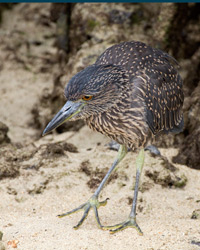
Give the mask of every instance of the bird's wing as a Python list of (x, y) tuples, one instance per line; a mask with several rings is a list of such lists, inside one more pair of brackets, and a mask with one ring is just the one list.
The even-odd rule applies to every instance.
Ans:
[[(144, 98), (147, 110), (147, 122), (154, 135), (160, 132), (160, 131), (177, 133), (183, 130), (183, 120), (182, 107), (184, 98), (182, 88), (182, 80), (180, 76), (177, 71), (173, 68), (172, 72), (167, 72), (168, 68), (165, 71), (162, 64), (162, 69), (159, 70), (157, 65), (157, 69), (154, 67), (152, 72), (148, 71), (145, 75), (144, 73), (137, 77), (143, 78), (144, 82), (143, 86), (145, 91)], [(162, 74), (159, 73), (162, 72)]]
[(183, 120), (182, 109), (183, 101), (182, 80), (176, 68), (178, 64), (174, 58), (162, 51), (146, 45), (144, 43), (132, 41), (133, 42), (124, 42), (109, 48), (97, 59), (96, 64), (108, 64), (121, 66), (127, 73), (129, 75), (130, 83), (135, 83), (134, 85), (139, 87), (141, 91), (145, 93), (143, 98), (147, 109), (147, 122), (153, 134), (157, 134), (161, 131), (168, 132), (180, 132), (183, 128)]

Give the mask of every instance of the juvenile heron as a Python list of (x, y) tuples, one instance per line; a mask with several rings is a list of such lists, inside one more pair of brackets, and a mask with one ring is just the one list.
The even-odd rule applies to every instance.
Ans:
[[(59, 215), (61, 217), (71, 214), (80, 210), (84, 211), (83, 217), (74, 228), (76, 229), (83, 223), (92, 207), (99, 227), (103, 229), (109, 229), (111, 233), (119, 231), (129, 227), (134, 227), (140, 235), (142, 232), (136, 221), (136, 207), (140, 177), (144, 162), (144, 147), (148, 145), (157, 134), (172, 132), (177, 133), (183, 130), (183, 120), (182, 107), (184, 98), (182, 88), (182, 80), (175, 66), (177, 63), (174, 58), (162, 51), (151, 47), (141, 42), (132, 41), (118, 44), (107, 49), (103, 54), (99, 56), (95, 64), (89, 66), (71, 78), (65, 89), (65, 94), (67, 101), (60, 111), (59, 111), (45, 129), (43, 135), (49, 132), (67, 120), (71, 120), (84, 119), (90, 128), (108, 136), (120, 144), (118, 155), (108, 172), (95, 192), (87, 202), (69, 212)], [(128, 148), (140, 149), (136, 162), (136, 178), (133, 201), (131, 211), (127, 220), (113, 226), (103, 226), (100, 221), (98, 214), (98, 207), (106, 205), (107, 199), (100, 202), (98, 199), (100, 193), (111, 173), (125, 156)]]

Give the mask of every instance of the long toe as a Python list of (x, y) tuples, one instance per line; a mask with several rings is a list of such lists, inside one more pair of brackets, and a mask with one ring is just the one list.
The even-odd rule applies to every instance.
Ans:
[(111, 226), (105, 226), (101, 229), (108, 230), (109, 230), (111, 234), (118, 232), (130, 227), (136, 229), (139, 235), (143, 235), (143, 233), (136, 221), (136, 219), (132, 217), (129, 217), (127, 220), (121, 223)]
[(58, 215), (59, 218), (61, 218), (65, 216), (67, 216), (80, 211), (83, 210), (84, 212), (84, 213), (81, 219), (76, 226), (72, 227), (75, 229), (78, 229), (80, 227), (87, 217), (91, 208), (94, 210), (94, 213), (97, 224), (99, 228), (103, 228), (103, 227), (100, 221), (98, 213), (98, 208), (107, 204), (107, 199), (101, 202), (98, 201), (97, 197), (93, 196), (87, 202), (72, 210), (68, 212)]

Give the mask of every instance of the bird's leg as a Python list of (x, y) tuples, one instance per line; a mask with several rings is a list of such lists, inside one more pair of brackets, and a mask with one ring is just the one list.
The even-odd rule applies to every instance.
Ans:
[(143, 234), (142, 231), (138, 225), (136, 221), (136, 208), (138, 192), (139, 187), (139, 183), (140, 177), (144, 163), (144, 149), (141, 149), (137, 157), (136, 162), (136, 179), (134, 192), (134, 196), (132, 205), (131, 212), (127, 220), (121, 223), (117, 224), (113, 226), (106, 226), (102, 228), (105, 229), (109, 229), (110, 231), (110, 233), (114, 233), (124, 229), (128, 227), (132, 227), (136, 229), (141, 236)]
[(71, 214), (77, 212), (81, 210), (84, 210), (84, 213), (81, 219), (75, 227), (74, 225), (74, 229), (78, 229), (87, 217), (88, 214), (91, 208), (94, 210), (95, 217), (98, 225), (101, 228), (103, 228), (102, 224), (100, 222), (98, 214), (98, 208), (101, 206), (105, 206), (107, 203), (107, 199), (101, 202), (98, 201), (98, 197), (106, 182), (110, 176), (112, 172), (123, 158), (124, 158), (127, 152), (127, 147), (124, 145), (120, 145), (120, 147), (118, 151), (118, 155), (111, 167), (95, 192), (87, 202), (72, 210), (66, 213), (57, 216), (60, 217), (60, 218)]

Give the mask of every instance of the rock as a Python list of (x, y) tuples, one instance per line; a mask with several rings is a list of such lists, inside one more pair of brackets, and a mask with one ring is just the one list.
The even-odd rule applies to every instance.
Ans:
[(192, 214), (191, 219), (200, 219), (200, 209), (195, 209), (197, 210), (194, 210)]
[(197, 86), (194, 90), (191, 96), (187, 98), (186, 97), (185, 108), (185, 127), (184, 132), (185, 136), (181, 142), (179, 154), (172, 159), (174, 163), (177, 163), (186, 165), (191, 168), (198, 169), (200, 169), (199, 158), (200, 160), (200, 128), (199, 130), (200, 122), (200, 118), (199, 114), (200, 106), (200, 81)]
[[(173, 187), (181, 188), (185, 186), (187, 182), (187, 178), (183, 172), (170, 163), (166, 157), (157, 155), (159, 156), (151, 157), (153, 156), (148, 157), (148, 161), (151, 167), (149, 168), (145, 168), (145, 176), (149, 177), (154, 183), (159, 184), (164, 187), (170, 187), (175, 186)], [(146, 154), (151, 154), (149, 153), (148, 153)]]
[(0, 230), (0, 250), (5, 250), (5, 246), (2, 241), (3, 234)]
[(9, 130), (8, 126), (2, 122), (0, 122), (0, 144), (6, 143), (10, 143), (10, 139), (7, 134)]
[(0, 241), (1, 241), (3, 237), (3, 234), (0, 230)]

